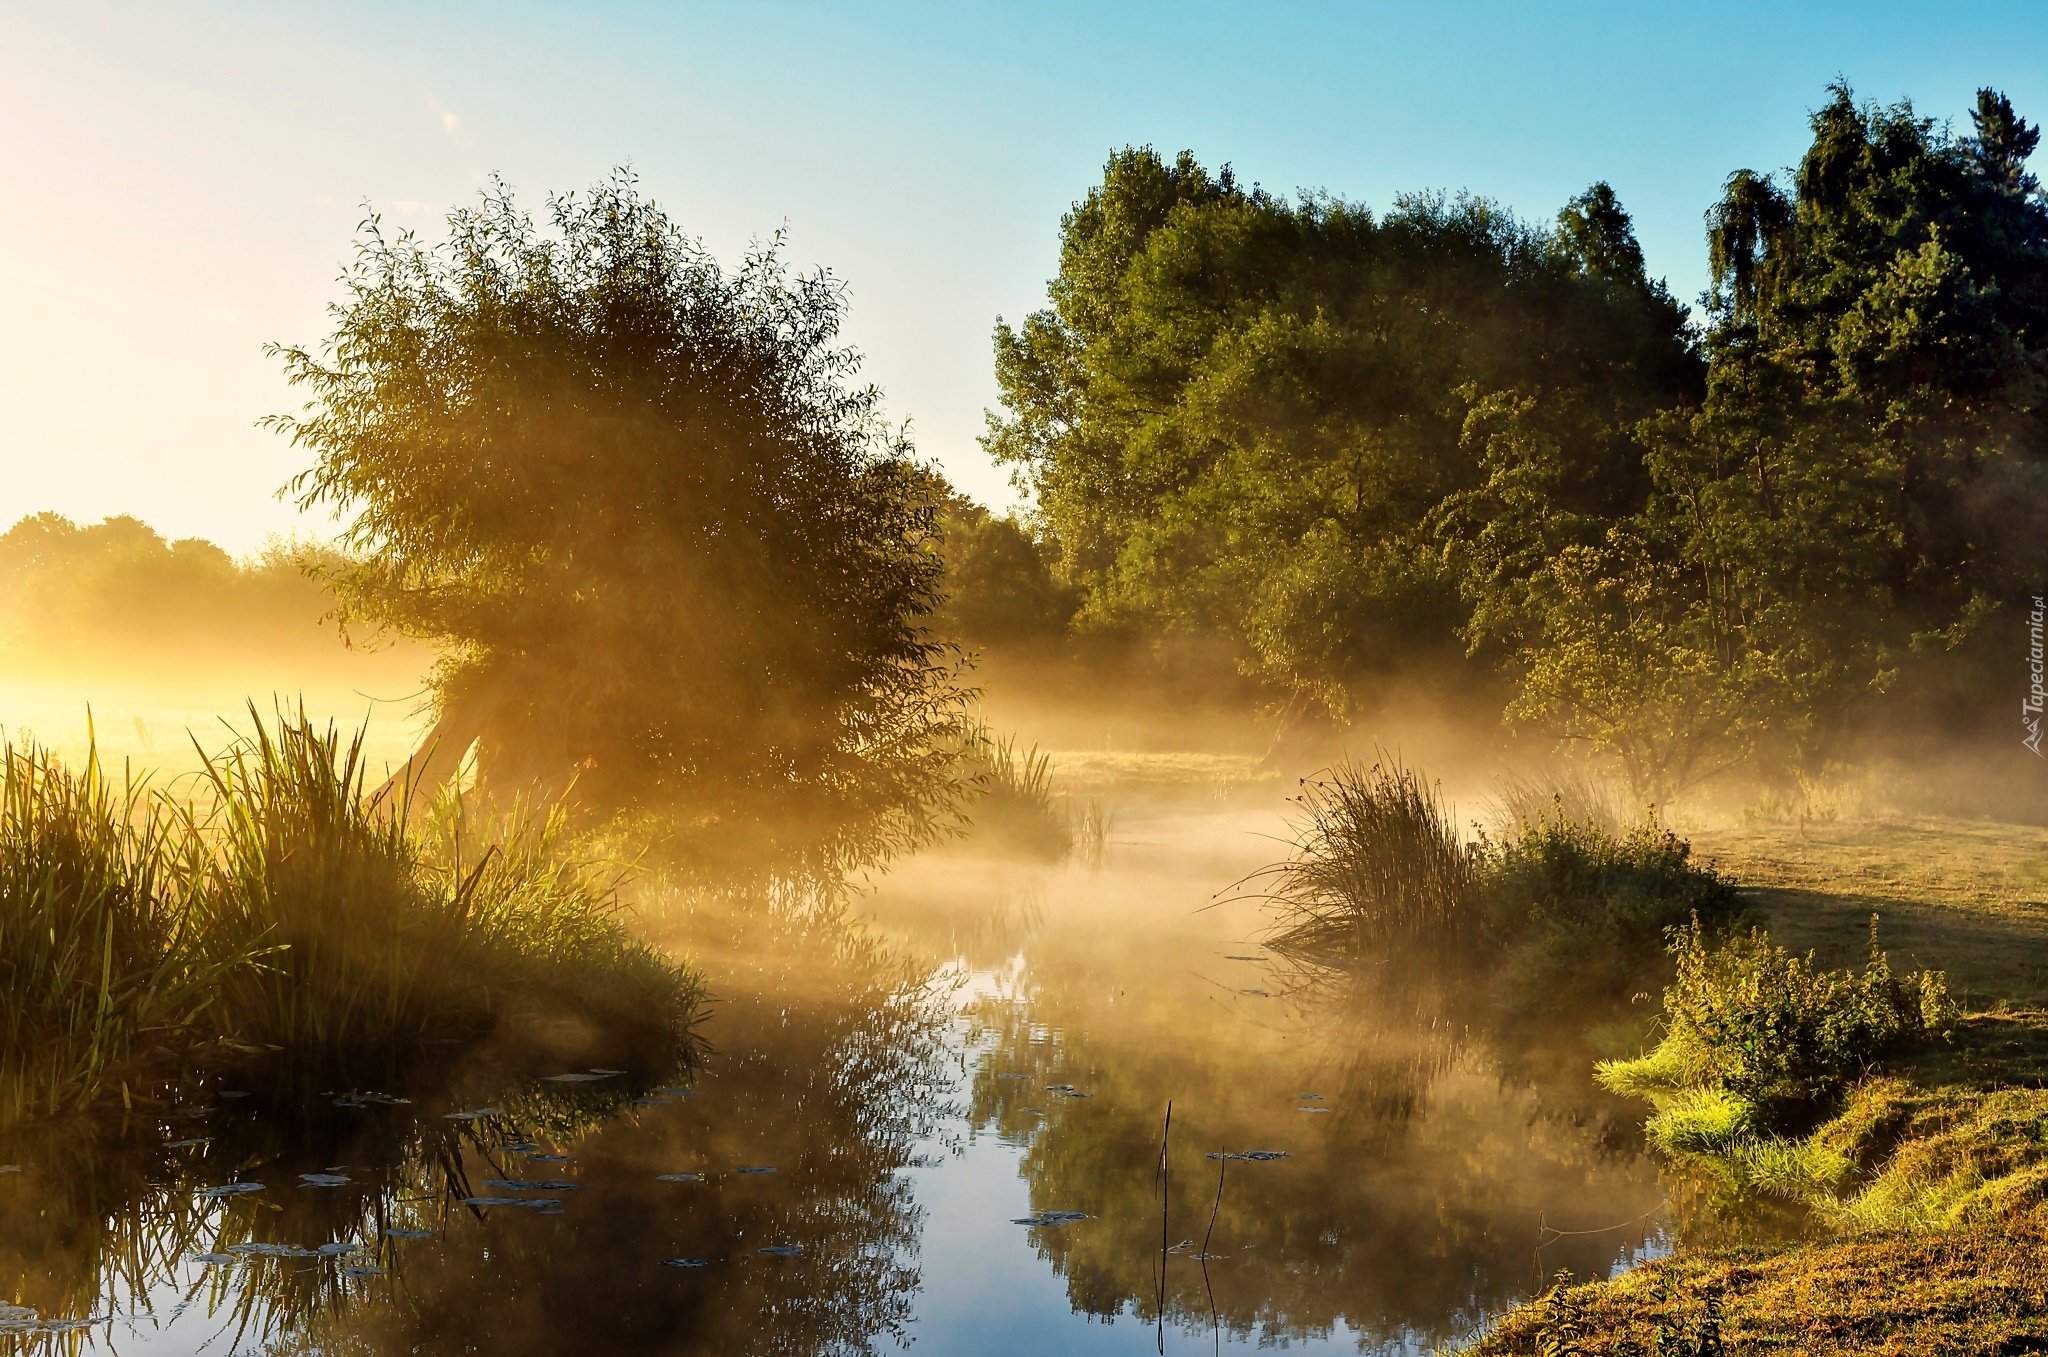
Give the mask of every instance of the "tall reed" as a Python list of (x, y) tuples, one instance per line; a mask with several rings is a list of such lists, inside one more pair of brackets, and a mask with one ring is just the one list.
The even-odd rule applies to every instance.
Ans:
[(81, 771), (68, 771), (39, 749), (0, 748), (0, 1119), (88, 1106), (145, 1041), (174, 1048), (224, 1039), (329, 1059), (424, 1039), (480, 1036), (510, 1008), (583, 1018), (610, 1040), (654, 1060), (680, 1048), (702, 996), (690, 969), (634, 940), (625, 928), (614, 880), (568, 859), (560, 811), (477, 821), (451, 801), (426, 835), (410, 829), (406, 805), (366, 795), (362, 741), (299, 717), (265, 722), (221, 756), (202, 756), (206, 803), (178, 802), (132, 779), (113, 786), (90, 752)]
[(1303, 780), (1294, 829), (1295, 854), (1254, 877), (1283, 911), (1274, 943), (1306, 950), (1346, 950), (1378, 942), (1453, 942), (1475, 937), (1481, 926), (1474, 900), (1479, 868), (1472, 850), (1460, 841), (1452, 816), (1435, 787), (1391, 758), (1366, 768), (1344, 762), (1318, 780)]
[(0, 744), (0, 1118), (31, 1113), (52, 1114), (90, 1103), (100, 1095), (107, 1072), (129, 1058), (144, 1039), (171, 1040), (199, 1022), (223, 978), (252, 964), (263, 945), (247, 937), (225, 946), (193, 908), (192, 886), (205, 865), (189, 820), (128, 775), (115, 784), (92, 754), (78, 771), (67, 770), (40, 747)]

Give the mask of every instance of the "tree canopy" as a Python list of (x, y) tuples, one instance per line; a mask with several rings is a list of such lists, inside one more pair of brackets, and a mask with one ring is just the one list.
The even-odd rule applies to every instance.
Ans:
[(1540, 228), (1472, 196), (1410, 195), (1382, 214), (1322, 193), (1284, 200), (1195, 161), (1126, 147), (1062, 222), (1060, 266), (1044, 309), (995, 331), (995, 365), (1004, 403), (983, 440), (1036, 494), (1035, 528), (1081, 597), (1078, 627), (1220, 637), (1281, 702), (1307, 693), (1341, 714), (1373, 675), (1399, 663), (1446, 662), (1508, 683), (1507, 716), (1609, 758), (1654, 797), (1741, 766), (1793, 780), (1817, 775), (1876, 709), (1908, 700), (1955, 714), (1958, 694), (1983, 692), (1985, 627), (2048, 574), (2048, 207), (2026, 164), (2040, 137), (2001, 93), (1981, 91), (1966, 135), (1899, 105), (1860, 104), (1839, 84), (1812, 117), (1812, 144), (1786, 173), (1734, 172), (1705, 219), (1713, 285), (1695, 318), (1649, 276), (1627, 213), (1609, 185), (1596, 183)]
[(884, 424), (877, 389), (858, 382), (859, 357), (838, 342), (845, 293), (828, 273), (792, 274), (772, 241), (728, 270), (620, 174), (584, 194), (552, 197), (538, 223), (501, 187), (449, 217), (446, 240), (430, 245), (368, 221), (324, 346), (277, 349), (308, 407), (272, 422), (316, 459), (288, 488), (302, 508), (339, 511), (347, 556), (328, 571), (345, 616), (442, 644), (434, 760), (458, 757), (474, 743), (486, 787), (559, 791), (573, 778), (585, 806), (690, 806), (717, 818), (772, 798), (781, 816), (874, 824), (915, 837), (944, 796), (963, 716), (949, 655), (923, 625), (939, 599), (938, 497), (905, 438)]

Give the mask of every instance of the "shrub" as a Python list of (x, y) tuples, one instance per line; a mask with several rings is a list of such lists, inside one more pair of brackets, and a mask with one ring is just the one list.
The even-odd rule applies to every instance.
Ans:
[(1658, 960), (1670, 932), (1696, 918), (1716, 926), (1738, 915), (1743, 907), (1733, 886), (1711, 869), (1692, 862), (1690, 844), (1651, 819), (1614, 836), (1590, 820), (1571, 820), (1560, 814), (1523, 822), (1519, 832), (1500, 842), (1483, 842), (1481, 872), (1488, 925), (1498, 943), (1512, 951), (1512, 968), (1520, 985), (1554, 993), (1559, 985), (1582, 994), (1621, 995)]

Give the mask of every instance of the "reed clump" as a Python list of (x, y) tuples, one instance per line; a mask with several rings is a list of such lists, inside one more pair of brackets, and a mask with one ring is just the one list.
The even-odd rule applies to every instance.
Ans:
[(1394, 759), (1364, 767), (1347, 763), (1302, 786), (1291, 857), (1253, 877), (1279, 912), (1274, 945), (1324, 957), (1351, 957), (1391, 946), (1421, 947), (1451, 959), (1482, 962), (1503, 974), (1510, 988), (1556, 996), (1561, 989), (1592, 997), (1625, 996), (1630, 985), (1661, 958), (1667, 933), (1694, 917), (1722, 922), (1741, 913), (1741, 902), (1729, 882), (1692, 860), (1689, 845), (1651, 818), (1617, 833), (1597, 818), (1574, 819), (1561, 798), (1525, 807), (1498, 839), (1481, 833), (1467, 842), (1436, 786)]
[(969, 782), (976, 795), (965, 811), (974, 836), (984, 844), (1023, 856), (1054, 863), (1065, 858), (1075, 849), (1077, 830), (1054, 787), (1053, 758), (1034, 744), (1022, 748), (1014, 735), (998, 739), (984, 726), (976, 732), (971, 762), (976, 769)]
[(366, 794), (362, 741), (298, 717), (256, 722), (254, 735), (203, 763), (203, 799), (180, 801), (131, 780), (114, 787), (92, 756), (74, 773), (40, 750), (5, 748), (5, 797), (0, 799), (0, 1084), (7, 1092), (0, 1116), (90, 1106), (144, 1050), (169, 1055), (221, 1040), (333, 1061), (420, 1040), (478, 1038), (510, 1013), (539, 1009), (584, 1020), (618, 1046), (664, 1056), (682, 1042), (702, 993), (692, 972), (628, 935), (614, 881), (565, 857), (561, 814), (515, 814), (485, 827), (466, 824), (459, 803), (446, 803), (424, 834), (411, 828), (403, 791), (387, 802)]

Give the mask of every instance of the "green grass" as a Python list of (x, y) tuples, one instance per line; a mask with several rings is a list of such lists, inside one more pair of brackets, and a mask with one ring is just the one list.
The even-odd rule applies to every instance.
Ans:
[[(1709, 1295), (1721, 1309), (1726, 1352), (1994, 1354), (2048, 1350), (2048, 1013), (2042, 1006), (2040, 890), (2028, 872), (2048, 837), (2036, 828), (1924, 820), (1702, 833), (1724, 871), (1759, 885), (1750, 895), (1775, 941), (1750, 947), (1749, 963), (1724, 970), (1722, 1050), (1675, 1022), (1649, 1056), (1602, 1067), (1604, 1084), (1653, 1103), (1648, 1138), (1673, 1157), (1673, 1191), (1692, 1205), (1681, 1217), (1682, 1239), (1741, 1239), (1753, 1224), (1803, 1218), (1804, 1236), (1732, 1246), (1702, 1242), (1609, 1281), (1586, 1283), (1508, 1313), (1470, 1348), (1476, 1353), (1653, 1353), (1663, 1316), (1700, 1313)], [(1885, 968), (1827, 971), (1865, 947), (1872, 910), (1881, 910), (1888, 943), (1904, 938), (1921, 967), (1941, 966), (1972, 1012), (1918, 1015), (1927, 1035), (1913, 1039), (1922, 986)], [(1811, 1096), (1773, 1099), (1790, 1080)]]
[(516, 812), (495, 824), (471, 824), (458, 802), (444, 803), (424, 834), (402, 800), (383, 804), (365, 794), (361, 740), (283, 716), (205, 764), (198, 798), (179, 801), (133, 780), (114, 785), (91, 756), (73, 772), (39, 750), (5, 747), (0, 829), (0, 1118), (80, 1109), (109, 1096), (142, 1054), (174, 1056), (217, 1041), (279, 1049), (294, 1057), (341, 1064), (422, 1040), (479, 1038), (509, 1015), (569, 1016), (598, 1027), (614, 1045), (651, 1059), (672, 1054), (697, 1010), (702, 989), (691, 971), (629, 937), (612, 880), (565, 858), (561, 817)]

